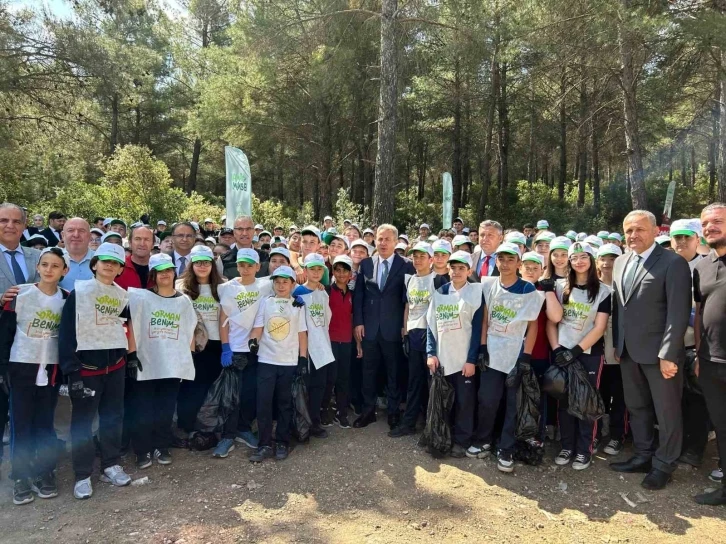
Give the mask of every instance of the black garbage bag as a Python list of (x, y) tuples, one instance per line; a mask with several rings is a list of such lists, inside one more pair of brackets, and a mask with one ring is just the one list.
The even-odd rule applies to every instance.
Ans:
[(695, 349), (690, 349), (686, 351), (686, 357), (683, 371), (685, 376), (684, 383), (684, 389), (688, 392), (697, 395), (703, 396), (703, 392), (699, 383), (698, 378), (695, 373), (696, 353)]
[(450, 421), (450, 415), (454, 400), (454, 391), (453, 387), (446, 378), (443, 372), (443, 368), (440, 365), (434, 373), (431, 381), (427, 411), (426, 424), (419, 445), (424, 446), (432, 456), (438, 458), (446, 456), (451, 450), (452, 444), (452, 437)]
[(543, 376), (542, 391), (559, 401), (565, 400), (567, 397), (567, 371), (562, 367), (552, 364), (546, 371)]
[(596, 421), (605, 414), (605, 410), (603, 400), (598, 390), (588, 381), (586, 372), (580, 362), (576, 359), (566, 366), (568, 392), (567, 396), (568, 400), (568, 413), (577, 418), (583, 420)]
[(234, 367), (222, 368), (220, 375), (209, 389), (206, 398), (197, 415), (195, 430), (201, 433), (215, 433), (222, 432), (229, 415), (239, 410), (240, 394), (240, 378), (239, 373)]
[(308, 395), (304, 377), (297, 373), (292, 383), (292, 397), (294, 410), (293, 423), (293, 434), (295, 439), (300, 443), (304, 443), (309, 440), (312, 423), (308, 408)]
[(188, 446), (190, 450), (197, 451), (205, 451), (214, 448), (218, 443), (217, 435), (214, 433), (193, 432), (188, 439)]
[(517, 414), (515, 435), (518, 440), (526, 440), (535, 437), (539, 429), (540, 411), (539, 413), (540, 393), (539, 385), (535, 375), (529, 363), (519, 363), (520, 368), (519, 372), (520, 376), (516, 399), (517, 407)]
[(529, 440), (530, 441), (517, 440), (515, 444), (514, 459), (528, 465), (537, 466), (541, 464), (543, 460), (545, 450), (543, 444), (537, 441)]

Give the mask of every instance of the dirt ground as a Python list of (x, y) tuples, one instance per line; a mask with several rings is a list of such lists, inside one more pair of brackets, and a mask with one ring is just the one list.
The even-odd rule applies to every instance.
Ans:
[[(149, 484), (118, 489), (94, 480), (94, 497), (86, 502), (73, 499), (70, 458), (62, 459), (59, 471), (60, 497), (19, 507), (12, 505), (8, 462), (2, 465), (3, 480), (0, 484), (0, 542), (19, 544), (54, 541), (65, 543), (151, 543), (158, 544), (258, 542), (351, 543), (463, 542), (467, 541), (587, 543), (726, 542), (725, 509), (695, 505), (690, 496), (714, 485), (706, 477), (713, 467), (714, 443), (710, 442), (704, 467), (698, 471), (680, 468), (665, 492), (647, 492), (640, 487), (641, 475), (618, 475), (608, 470), (604, 454), (597, 455), (591, 468), (582, 472), (554, 466), (555, 444), (548, 447), (546, 462), (538, 468), (518, 465), (513, 475), (500, 474), (493, 460), (434, 459), (416, 446), (416, 437), (393, 439), (386, 437), (387, 425), (380, 421), (362, 430), (331, 428), (329, 438), (295, 448), (288, 460), (255, 466), (246, 459), (250, 450), (240, 445), (226, 460), (212, 459), (209, 452), (173, 451), (174, 465), (135, 472), (130, 455), (125, 464), (134, 479), (149, 476)], [(628, 506), (622, 493), (637, 506)]]

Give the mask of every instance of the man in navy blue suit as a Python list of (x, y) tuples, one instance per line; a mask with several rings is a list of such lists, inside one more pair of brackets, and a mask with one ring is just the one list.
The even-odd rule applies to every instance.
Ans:
[(388, 423), (392, 430), (400, 422), (398, 378), (399, 367), (402, 357), (403, 320), (404, 316), (405, 274), (414, 274), (415, 270), (410, 262), (395, 254), (394, 250), (398, 237), (398, 231), (393, 225), (385, 224), (378, 227), (376, 235), (377, 254), (362, 261), (357, 275), (354, 293), (354, 333), (363, 346), (362, 387), (364, 402), (362, 415), (352, 424), (356, 428), (365, 427), (376, 420), (375, 412), (376, 396), (376, 377), (380, 363), (385, 365), (387, 379)]

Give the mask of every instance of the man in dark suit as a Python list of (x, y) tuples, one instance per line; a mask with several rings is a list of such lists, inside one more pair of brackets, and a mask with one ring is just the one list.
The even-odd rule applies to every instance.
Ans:
[(472, 257), (472, 270), (470, 279), (478, 283), (482, 276), (499, 276), (499, 272), (496, 265), (496, 249), (500, 246), (503, 241), (503, 227), (499, 222), (491, 220), (486, 220), (479, 224), (478, 235), (479, 244), (474, 250)]
[[(235, 242), (229, 251), (216, 261), (217, 268), (221, 275), (229, 279), (235, 278), (239, 276), (236, 259), (238, 250), (245, 248), (253, 248), (254, 223), (251, 217), (247, 216), (240, 216), (235, 219), (234, 224), (233, 233)], [(257, 272), (256, 277), (265, 277), (269, 275), (269, 253), (256, 250), (260, 258), (260, 270)]]
[[(654, 243), (658, 231), (655, 216), (648, 211), (636, 210), (625, 216), (624, 227), (626, 242), (631, 251), (621, 256), (615, 261), (613, 275), (614, 280), (613, 329), (615, 352), (620, 361), (626, 405), (629, 411), (635, 450), (634, 456), (626, 462), (611, 463), (611, 469), (621, 472), (647, 472), (641, 484), (644, 488), (654, 490), (664, 488), (676, 467), (676, 462), (681, 453), (683, 433), (682, 426), (681, 399), (683, 389), (684, 337), (688, 325), (691, 309), (690, 270), (686, 260)], [(659, 445), (655, 444), (655, 427), (658, 423)]]
[(381, 361), (385, 366), (387, 378), (388, 422), (391, 429), (395, 428), (400, 422), (399, 405), (401, 401), (398, 386), (399, 364), (402, 358), (403, 319), (404, 315), (405, 274), (415, 274), (411, 263), (393, 252), (399, 235), (395, 226), (384, 224), (377, 228), (376, 239), (377, 254), (360, 262), (354, 293), (354, 330), (356, 339), (362, 342), (363, 352), (362, 379), (362, 390), (364, 402), (362, 415), (352, 425), (357, 428), (362, 428), (375, 421), (376, 389), (376, 377)]
[(62, 240), (62, 232), (66, 219), (66, 215), (59, 211), (54, 211), (49, 214), (49, 226), (39, 233), (42, 235), (48, 240), (48, 247), (56, 247)]

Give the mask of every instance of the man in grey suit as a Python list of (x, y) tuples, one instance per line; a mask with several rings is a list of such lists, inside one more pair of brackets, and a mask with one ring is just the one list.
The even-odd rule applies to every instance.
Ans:
[(503, 227), (499, 222), (491, 220), (486, 220), (480, 223), (478, 231), (478, 236), (479, 244), (474, 250), (472, 256), (472, 270), (470, 276), (471, 280), (478, 283), (482, 276), (499, 276), (499, 271), (496, 265), (496, 250), (503, 241)]
[[(0, 293), (2, 297), (1, 309), (7, 301), (13, 298), (17, 292), (13, 287), (23, 283), (34, 282), (39, 280), (37, 268), (40, 252), (35, 249), (20, 246), (20, 242), (26, 223), (26, 213), (21, 207), (10, 203), (1, 203), (0, 208)], [(0, 375), (0, 438), (8, 421), (8, 410), (9, 406), (7, 390), (7, 376)], [(3, 449), (0, 442), (0, 462), (2, 461)]]
[[(632, 250), (615, 260), (613, 276), (614, 280), (613, 331), (616, 355), (620, 361), (626, 405), (629, 411), (635, 450), (634, 456), (626, 462), (611, 463), (611, 469), (621, 472), (647, 472), (641, 484), (645, 489), (663, 489), (670, 479), (680, 455), (683, 435), (682, 426), (681, 401), (683, 386), (684, 338), (691, 310), (690, 270), (686, 260), (654, 243), (658, 232), (655, 216), (648, 211), (634, 210), (627, 215), (624, 221), (626, 244)], [(656, 450), (654, 425), (658, 423), (659, 443)]]

